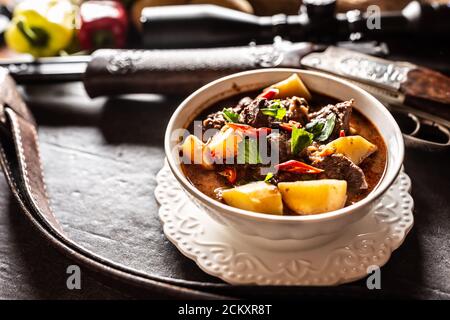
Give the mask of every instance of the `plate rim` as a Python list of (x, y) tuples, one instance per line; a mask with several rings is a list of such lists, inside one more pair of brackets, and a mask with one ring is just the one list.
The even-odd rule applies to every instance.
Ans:
[[(207, 268), (200, 260), (200, 256), (192, 252), (192, 250), (186, 250), (178, 240), (169, 235), (168, 225), (163, 217), (163, 213), (167, 206), (161, 203), (159, 198), (162, 188), (160, 181), (162, 173), (168, 173), (169, 175), (173, 175), (166, 161), (165, 161), (164, 165), (158, 172), (156, 177), (157, 183), (154, 193), (158, 203), (160, 204), (158, 215), (160, 220), (166, 237), (177, 249), (181, 254), (195, 262), (198, 267), (204, 272), (223, 281), (227, 284), (233, 286), (269, 286), (273, 287), (279, 285), (285, 285), (278, 283), (268, 283), (242, 282), (236, 281), (236, 282), (225, 276), (223, 272), (219, 273)], [(381, 268), (390, 260), (393, 252), (403, 245), (404, 241), (414, 225), (414, 217), (413, 213), (414, 207), (414, 200), (412, 197), (411, 192), (412, 184), (411, 179), (402, 166), (393, 184), (401, 177), (407, 180), (403, 186), (406, 197), (410, 204), (407, 209), (411, 219), (401, 230), (400, 234), (398, 234), (398, 241), (388, 249), (384, 261), (376, 264)], [(365, 278), (367, 274), (363, 275), (359, 274), (353, 277), (340, 278), (339, 277), (335, 283), (320, 283), (300, 284), (296, 283), (287, 286), (325, 287), (337, 286), (349, 283)], [(179, 192), (186, 194), (180, 186)], [(389, 192), (392, 186), (391, 185), (385, 193)], [(174, 182), (178, 184), (180, 183), (174, 178)]]

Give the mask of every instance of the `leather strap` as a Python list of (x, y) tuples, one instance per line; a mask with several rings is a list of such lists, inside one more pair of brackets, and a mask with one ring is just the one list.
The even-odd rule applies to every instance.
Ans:
[(62, 233), (61, 227), (57, 221), (51, 209), (45, 186), (35, 123), (34, 119), (26, 105), (21, 98), (11, 77), (2, 69), (0, 84), (0, 119), (2, 126), (2, 135), (0, 149), (0, 157), (3, 170), (13, 193), (17, 200), (23, 202), (34, 214), (39, 221), (58, 232)]
[(28, 219), (32, 221), (40, 232), (59, 249), (82, 264), (102, 273), (107, 273), (114, 277), (143, 286), (151, 286), (155, 292), (178, 298), (222, 298), (222, 296), (198, 291), (162, 282), (158, 279), (133, 270), (129, 270), (109, 260), (105, 259), (82, 247), (67, 237), (52, 211), (46, 190), (40, 154), (36, 123), (31, 113), (21, 98), (14, 81), (5, 69), (0, 68), (0, 160), (1, 166), (12, 193)]

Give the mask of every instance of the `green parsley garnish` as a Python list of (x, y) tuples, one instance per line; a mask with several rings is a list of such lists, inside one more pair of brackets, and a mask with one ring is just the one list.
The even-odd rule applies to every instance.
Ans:
[(235, 112), (230, 108), (224, 108), (222, 111), (224, 117), (227, 122), (231, 122), (234, 123), (238, 122), (239, 114)]
[(305, 126), (305, 128), (306, 130), (314, 135), (314, 138), (317, 138), (321, 133), (325, 124), (325, 120), (323, 119), (314, 119)]
[(250, 138), (246, 138), (240, 142), (238, 146), (238, 150), (237, 163), (240, 164), (258, 164), (262, 163), (258, 147), (258, 141), (255, 139)]
[(311, 144), (313, 140), (314, 135), (311, 133), (302, 128), (298, 128), (294, 127), (292, 127), (291, 142), (291, 152), (294, 156), (295, 155), (299, 154), (303, 149)]
[(281, 101), (282, 100), (276, 99), (278, 100), (273, 100), (272, 104), (267, 108), (260, 109), (264, 115), (272, 116), (278, 120), (282, 120), (285, 116), (287, 112), (287, 110), (282, 106)]
[(335, 113), (331, 113), (324, 119), (315, 119), (306, 125), (305, 128), (307, 131), (314, 135), (314, 140), (322, 142), (327, 140), (330, 136), (335, 126), (336, 119), (336, 115)]

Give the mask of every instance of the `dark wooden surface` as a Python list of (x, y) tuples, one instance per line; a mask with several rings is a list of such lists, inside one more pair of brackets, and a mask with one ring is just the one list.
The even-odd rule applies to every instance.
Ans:
[[(145, 273), (153, 273), (165, 277), (187, 274), (188, 278), (217, 281), (202, 273), (190, 260), (181, 256), (164, 237), (157, 215), (157, 205), (153, 195), (156, 173), (161, 168), (164, 158), (162, 145), (165, 125), (181, 98), (170, 99), (149, 95), (107, 100), (102, 98), (92, 100), (88, 98), (81, 83), (64, 84), (22, 87), (22, 94), (39, 123), (39, 135), (45, 174), (53, 208), (66, 233), (72, 238), (87, 248), (109, 259)], [(11, 195), (2, 176), (0, 180), (0, 298), (105, 298), (136, 297), (135, 290), (123, 289), (122, 283), (115, 283), (108, 288), (99, 282), (97, 276), (92, 277), (87, 270), (82, 270), (82, 291), (71, 291), (66, 288), (66, 268), (72, 263), (40, 239), (24, 218)], [(153, 297), (151, 292), (137, 293), (141, 297)], [(166, 259), (177, 261), (174, 265), (164, 263)]]
[[(114, 210), (123, 212), (121, 223), (126, 224), (128, 219), (133, 219), (133, 202), (136, 197), (142, 197), (142, 202), (153, 201), (152, 193), (148, 192), (152, 182), (150, 177), (160, 164), (150, 168), (143, 166), (152, 150), (151, 144), (161, 143), (161, 137), (152, 132), (152, 120), (159, 124), (158, 113), (165, 120), (170, 109), (152, 114), (153, 120), (137, 115), (139, 108), (125, 113), (136, 119), (128, 119), (110, 114), (119, 110), (104, 108), (108, 103), (101, 99), (94, 101), (88, 99), (81, 84), (45, 87), (33, 87), (23, 91), (24, 97), (29, 102), (41, 126), (39, 132), (46, 173), (54, 208), (65, 229), (79, 235), (80, 240), (85, 235), (97, 238), (106, 244), (114, 245), (114, 241), (96, 232), (96, 224), (108, 225), (109, 218), (108, 211)], [(30, 299), (53, 298), (128, 298), (130, 294), (104, 285), (82, 269), (82, 290), (68, 290), (66, 286), (66, 268), (73, 263), (43, 241), (24, 218), (8, 189), (2, 176), (0, 182), (0, 298)], [(77, 219), (71, 220), (66, 218), (72, 214), (87, 217), (93, 212), (103, 212), (103, 221), (93, 221), (92, 230), (86, 230), (77, 225)], [(127, 183), (143, 185), (142, 194), (135, 194), (137, 187), (128, 188)], [(157, 164), (162, 158), (162, 150), (154, 151), (158, 156)], [(140, 166), (145, 183), (139, 177), (142, 173), (132, 170)], [(139, 124), (140, 118), (145, 121), (145, 125)], [(151, 209), (145, 214), (152, 214)], [(144, 172), (147, 168), (153, 171)], [(114, 127), (112, 132), (107, 130)], [(129, 146), (122, 146), (128, 142)]]
[[(120, 292), (111, 287), (107, 287), (82, 270), (82, 290), (68, 290), (66, 286), (66, 268), (73, 263), (46, 243), (23, 216), (14, 200), (10, 195), (7, 186), (2, 176), (0, 180), (0, 299), (36, 299), (59, 298), (64, 299), (71, 298), (125, 298), (130, 297), (124, 292)], [(65, 179), (73, 178), (70, 173), (77, 169), (71, 165), (72, 161), (89, 165), (89, 159), (98, 159), (108, 162), (108, 156), (101, 149), (103, 133), (94, 125), (98, 119), (104, 101), (90, 102), (88, 107), (83, 101), (88, 101), (79, 85), (70, 86), (70, 93), (66, 98), (62, 99), (63, 92), (57, 87), (52, 87), (51, 94), (47, 95), (49, 88), (39, 88), (24, 91), (25, 96), (33, 96), (37, 106), (33, 111), (41, 121), (45, 117), (39, 133), (41, 139), (46, 171), (49, 177), (49, 182), (55, 181), (52, 176), (63, 183)], [(73, 199), (79, 198), (76, 190), (68, 192), (64, 197), (60, 192), (67, 192), (66, 187), (59, 191), (57, 186), (50, 183), (52, 196), (55, 200), (54, 207), (60, 209), (59, 201), (63, 200), (58, 194), (72, 204), (65, 210), (72, 208), (82, 213), (89, 214), (90, 210), (82, 206), (75, 208)], [(81, 169), (76, 175), (80, 176), (91, 176)], [(41, 96), (47, 96), (42, 105), (38, 104)], [(95, 205), (91, 210), (99, 210)], [(83, 179), (79, 179), (78, 183), (83, 183)], [(73, 108), (67, 107), (69, 103)], [(77, 207), (82, 203), (77, 202)]]
[[(156, 173), (162, 165), (163, 157), (162, 141), (165, 126), (180, 98), (165, 99), (155, 96), (146, 96), (115, 99), (88, 99), (80, 83), (49, 86), (36, 86), (23, 88), (23, 93), (40, 125), (39, 134), (46, 178), (53, 207), (66, 232), (79, 243), (113, 261), (119, 261), (137, 270), (162, 276), (206, 282), (222, 286), (221, 282), (202, 273), (193, 262), (183, 256), (165, 239), (156, 215), (157, 206), (153, 196)], [(450, 225), (449, 154), (429, 154), (409, 148), (406, 153), (405, 167), (413, 182), (413, 196), (415, 200), (415, 225), (402, 247), (397, 250), (382, 271), (382, 287), (381, 296), (393, 294), (399, 297), (450, 299)], [(4, 178), (0, 176), (0, 299), (110, 299), (155, 298), (151, 291), (135, 290), (117, 281), (111, 281), (82, 268), (82, 290), (68, 290), (66, 286), (66, 268), (74, 263), (44, 241), (24, 217), (10, 194)], [(408, 47), (402, 43), (397, 50), (403, 52), (392, 59), (401, 59), (406, 55), (410, 61), (438, 69), (449, 74), (448, 51), (428, 50), (419, 53), (414, 42)], [(366, 295), (363, 280), (344, 287), (341, 294)], [(339, 2), (342, 8), (354, 8), (356, 4), (368, 2), (363, 0), (344, 0)], [(285, 295), (292, 297), (301, 290), (293, 288)], [(246, 291), (261, 292), (261, 289), (250, 288)], [(376, 1), (381, 5), (389, 1)]]
[[(159, 276), (214, 284), (219, 288), (226, 285), (200, 271), (193, 262), (181, 255), (164, 237), (157, 216), (157, 205), (153, 196), (156, 172), (160, 169), (164, 158), (162, 146), (164, 129), (172, 111), (176, 108), (179, 98), (168, 99), (150, 95), (109, 99), (88, 100), (80, 83), (47, 86), (34, 86), (23, 89), (22, 93), (40, 124), (39, 134), (46, 178), (53, 207), (67, 234), (87, 248), (107, 258), (139, 271)], [(450, 154), (430, 154), (408, 148), (404, 167), (413, 179), (413, 196), (416, 202), (415, 217), (416, 223), (405, 243), (382, 270), (383, 293), (404, 297), (439, 298), (450, 299), (450, 240), (448, 236), (450, 228), (449, 169)], [(82, 289), (74, 292), (66, 288), (66, 267), (73, 263), (44, 242), (25, 219), (11, 196), (3, 178), (0, 181), (0, 298), (27, 299), (59, 298), (90, 299), (153, 297), (150, 291), (137, 294), (116, 280), (103, 285), (103, 279), (82, 269)], [(364, 291), (364, 282), (360, 281), (343, 288), (354, 294), (354, 287)], [(243, 296), (252, 296), (251, 289)]]

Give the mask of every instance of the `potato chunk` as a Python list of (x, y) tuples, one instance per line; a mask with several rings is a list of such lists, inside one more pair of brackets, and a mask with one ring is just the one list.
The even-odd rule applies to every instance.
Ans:
[(351, 160), (357, 165), (361, 163), (365, 159), (377, 150), (377, 146), (371, 143), (367, 140), (359, 135), (349, 136), (339, 138), (327, 144), (326, 149), (331, 148), (334, 152), (342, 154)]
[(186, 164), (199, 164), (204, 168), (211, 171), (214, 167), (212, 157), (211, 157), (209, 148), (199, 139), (194, 135), (189, 135), (184, 141), (181, 147), (182, 155), (182, 162)]
[(242, 140), (242, 136), (238, 132), (231, 128), (226, 125), (213, 137), (207, 145), (211, 151), (213, 157), (218, 161), (215, 163), (221, 163), (221, 160), (228, 159), (232, 158), (237, 155), (238, 149), (238, 145)]
[(229, 205), (238, 208), (261, 213), (281, 215), (283, 214), (283, 209), (282, 198), (280, 193), (276, 186), (267, 183), (262, 181), (255, 182), (225, 190), (222, 193), (223, 200)]
[(300, 181), (292, 182), (282, 182), (278, 184), (278, 188), (282, 195), (282, 198), (284, 202), (290, 209), (299, 214), (304, 215), (316, 214), (333, 211), (344, 207), (346, 200), (347, 182), (344, 180), (323, 179), (323, 180)]
[(292, 74), (290, 77), (269, 87), (278, 89), (279, 93), (274, 98), (283, 98), (296, 96), (305, 98), (307, 100), (311, 100), (311, 94), (297, 74)]

